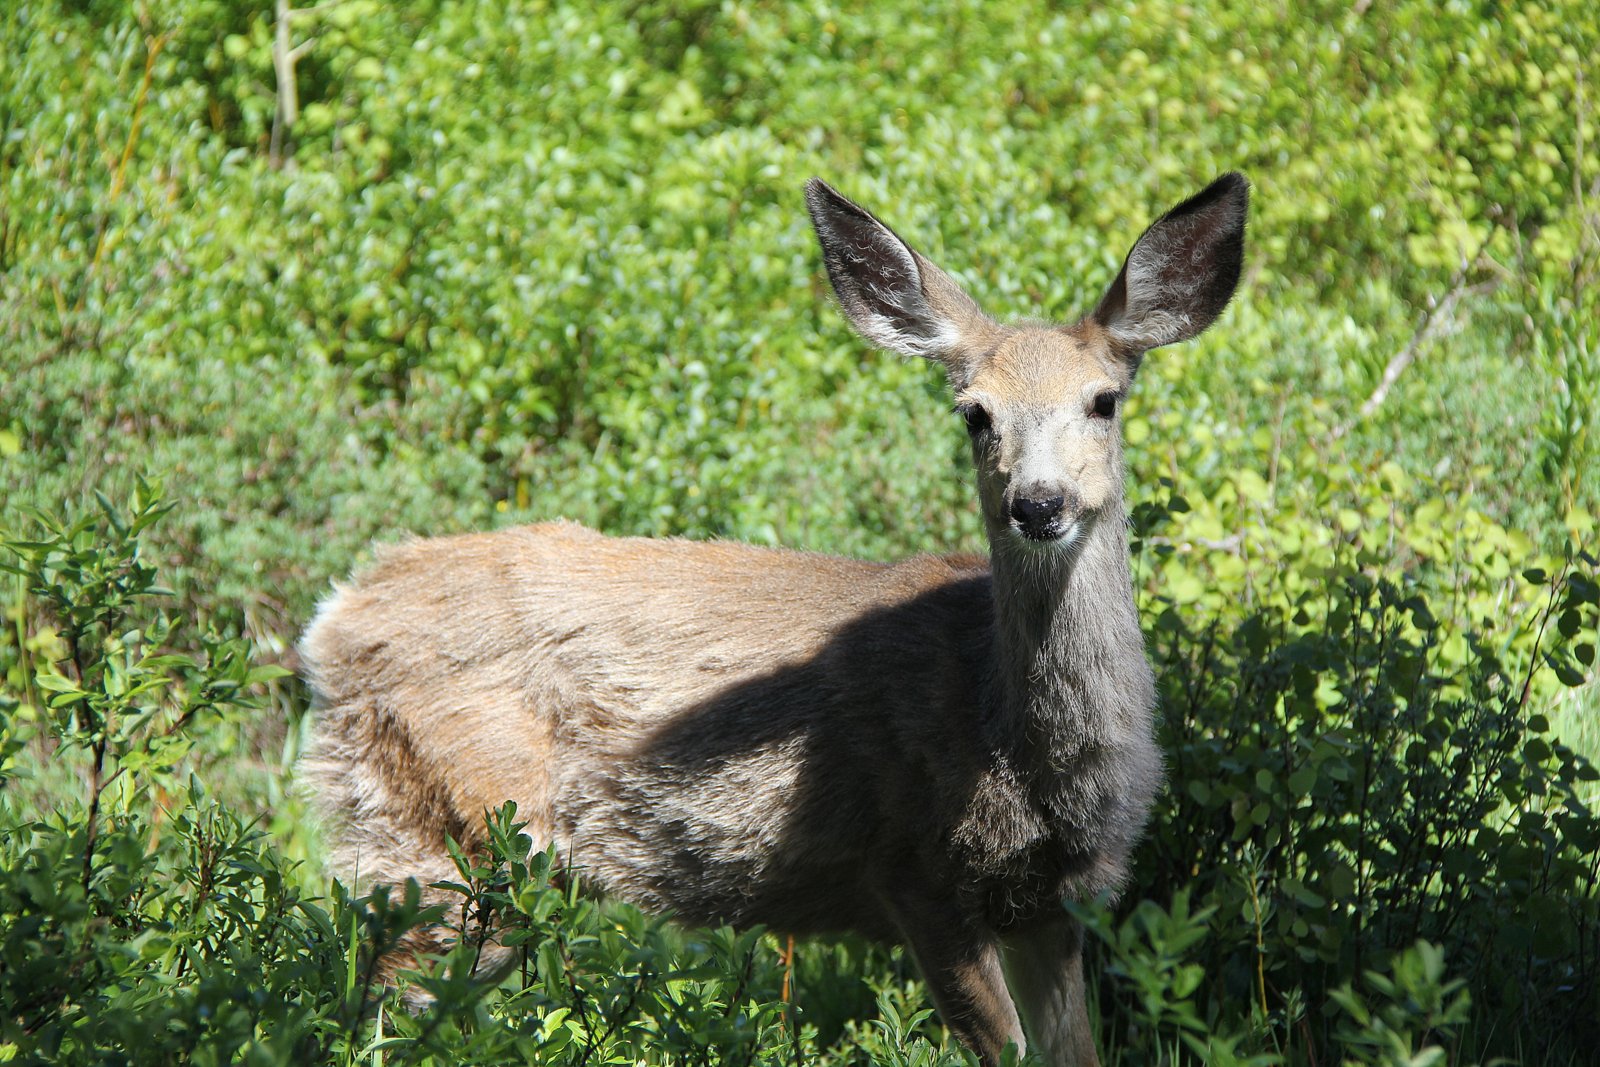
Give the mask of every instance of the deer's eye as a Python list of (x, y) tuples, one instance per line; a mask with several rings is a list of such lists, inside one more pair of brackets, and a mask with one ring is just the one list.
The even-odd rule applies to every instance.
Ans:
[(1117, 402), (1119, 398), (1117, 393), (1108, 391), (1098, 394), (1095, 398), (1092, 409), (1092, 416), (1103, 419), (1110, 419), (1116, 414)]
[(990, 415), (982, 405), (974, 403), (960, 406), (957, 410), (963, 419), (969, 434), (975, 436), (991, 428), (992, 422)]

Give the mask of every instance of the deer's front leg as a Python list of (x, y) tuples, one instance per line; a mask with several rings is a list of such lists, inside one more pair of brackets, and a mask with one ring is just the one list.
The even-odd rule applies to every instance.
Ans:
[(1026, 1049), (1023, 1031), (1004, 976), (997, 943), (985, 932), (973, 927), (954, 904), (918, 902), (897, 907), (894, 916), (922, 973), (942, 1020), (979, 1058), (984, 1067), (997, 1067), (1006, 1044), (1015, 1043), (1020, 1053)]
[(1049, 1067), (1098, 1067), (1099, 1062), (1089, 1020), (1082, 961), (1082, 932), (1077, 922), (1064, 916), (1041, 926), (1031, 927), (1007, 939), (1002, 948), (1003, 969), (1007, 983), (1019, 1011), (1031, 1047)]

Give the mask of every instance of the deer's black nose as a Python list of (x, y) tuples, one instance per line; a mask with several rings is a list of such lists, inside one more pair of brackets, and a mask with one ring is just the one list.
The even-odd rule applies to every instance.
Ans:
[(1043, 539), (1050, 524), (1061, 512), (1064, 502), (1063, 496), (1058, 496), (1037, 500), (1019, 497), (1014, 500), (1011, 506), (1011, 515), (1026, 536), (1036, 539)]

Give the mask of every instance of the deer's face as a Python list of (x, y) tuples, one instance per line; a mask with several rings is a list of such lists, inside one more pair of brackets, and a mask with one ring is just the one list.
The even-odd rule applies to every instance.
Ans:
[(1122, 497), (1120, 413), (1133, 371), (1090, 323), (1072, 328), (1026, 327), (1009, 331), (996, 349), (975, 366), (972, 378), (956, 395), (956, 408), (970, 434), (984, 519), (992, 536), (1009, 536), (1040, 544), (1075, 542), (1101, 514), (1118, 510)]
[(948, 274), (914, 251), (878, 220), (816, 178), (807, 184), (807, 201), (835, 293), (856, 331), (879, 346), (943, 363), (972, 441), (984, 517), (992, 541), (1012, 537), (1020, 544), (1072, 544), (1101, 516), (1120, 513), (1122, 478), (1119, 420), (1123, 401), (1145, 351), (1192, 337), (1214, 322), (1235, 291), (1242, 260), (1249, 185), (1238, 174), (1227, 174), (1162, 216), (1136, 241), (1121, 270), (1092, 313), (1072, 326), (1004, 326), (985, 315)]

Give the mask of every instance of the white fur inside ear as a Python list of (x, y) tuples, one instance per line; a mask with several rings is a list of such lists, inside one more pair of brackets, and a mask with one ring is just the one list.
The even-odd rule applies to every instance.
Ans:
[(924, 317), (918, 325), (927, 327), (911, 330), (902, 328), (886, 316), (873, 312), (863, 312), (856, 321), (857, 328), (870, 341), (877, 346), (911, 356), (935, 359), (955, 349), (960, 341), (960, 334), (954, 325), (946, 320), (935, 317)]

